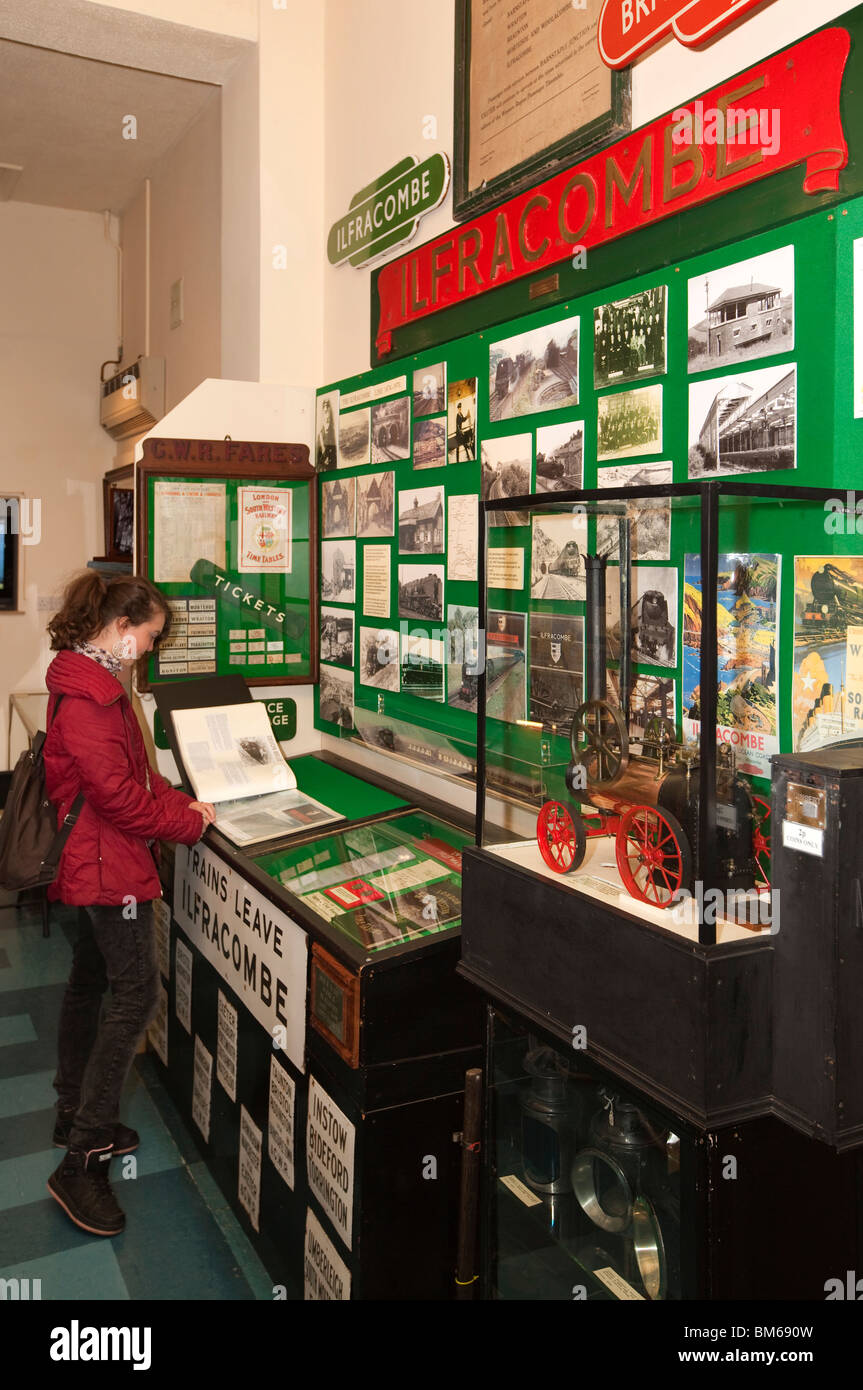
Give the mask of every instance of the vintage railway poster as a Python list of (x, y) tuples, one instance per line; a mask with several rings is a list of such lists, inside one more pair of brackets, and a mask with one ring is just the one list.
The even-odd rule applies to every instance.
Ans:
[[(717, 741), (731, 746), (735, 751), (738, 771), (761, 777), (770, 777), (769, 758), (780, 751), (777, 708), (778, 618), (780, 555), (757, 553), (729, 553), (719, 555), (718, 588), (718, 678)], [(702, 618), (702, 586), (700, 556), (686, 555), (684, 568), (683, 675), (683, 737), (695, 740), (700, 736), (700, 649)]]
[(863, 590), (863, 556), (797, 556), (794, 562), (794, 667), (792, 689), (792, 730), (794, 751), (805, 752), (834, 743), (863, 736)]

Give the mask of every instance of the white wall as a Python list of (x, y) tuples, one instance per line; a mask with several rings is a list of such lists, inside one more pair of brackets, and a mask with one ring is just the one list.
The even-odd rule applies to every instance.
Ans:
[[(215, 92), (202, 114), (157, 166), (151, 179), (150, 282), (150, 354), (166, 358), (166, 409), (171, 409), (203, 380), (221, 374), (221, 137), (219, 92)], [(145, 190), (143, 186), (123, 216), (121, 238), (124, 250), (123, 334), (124, 364), (135, 360), (145, 349)], [(184, 321), (179, 328), (170, 328), (170, 285), (183, 278)]]
[(102, 476), (113, 464), (114, 445), (99, 423), (99, 372), (101, 363), (116, 351), (116, 254), (105, 239), (102, 216), (8, 201), (0, 209), (0, 495), (20, 493), (40, 500), (41, 537), (37, 545), (21, 545), (23, 614), (0, 614), (3, 657), (0, 686), (0, 764), (5, 768), (9, 692), (44, 690), (44, 674), (51, 656), (45, 626), (52, 613), (38, 608), (38, 602), (59, 595), (66, 580), (96, 554), (104, 554)]
[(257, 37), (257, 13), (259, 0), (92, 0), (97, 6), (129, 12), (247, 40), (255, 41)]
[(260, 368), (260, 241), (261, 237), (259, 107), (259, 64), (256, 48), (235, 66), (222, 90), (221, 304), (222, 373), (226, 379), (257, 381)]
[(323, 269), (326, 233), (324, 219), (324, 121), (325, 55), (324, 4), (298, 0), (285, 0), (285, 8), (275, 9), (271, 0), (260, 0), (259, 20), (260, 259), (260, 380), (312, 387), (320, 385), (323, 372)]
[[(408, 153), (424, 158), (436, 149), (453, 155), (454, 0), (399, 0), (326, 0), (326, 230), (346, 212), (353, 193)], [(700, 52), (686, 49), (671, 38), (637, 62), (633, 70), (633, 125), (642, 125), (852, 8), (851, 0), (774, 0)], [(324, 263), (324, 371), (320, 385), (369, 368), (370, 270), (346, 265), (334, 268)], [(451, 197), (421, 222), (415, 245), (431, 239), (452, 227)], [(428, 114), (438, 117), (438, 142), (423, 140), (423, 120)]]

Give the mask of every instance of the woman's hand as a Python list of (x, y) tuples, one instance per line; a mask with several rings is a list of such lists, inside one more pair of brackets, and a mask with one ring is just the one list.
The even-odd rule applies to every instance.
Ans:
[(214, 823), (216, 818), (216, 813), (215, 808), (212, 804), (195, 801), (190, 801), (190, 809), (197, 811), (202, 815), (204, 822), (204, 830), (209, 825)]

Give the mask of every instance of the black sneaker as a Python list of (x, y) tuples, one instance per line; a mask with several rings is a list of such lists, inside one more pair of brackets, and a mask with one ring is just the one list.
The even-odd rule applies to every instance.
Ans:
[(121, 1233), (125, 1226), (125, 1217), (112, 1191), (109, 1180), (109, 1169), (112, 1152), (111, 1147), (88, 1151), (70, 1149), (48, 1181), (48, 1191), (76, 1225), (89, 1233), (102, 1236), (113, 1236)]
[[(137, 1132), (119, 1122), (114, 1126), (114, 1136), (113, 1151), (114, 1155), (123, 1155), (134, 1151), (140, 1145), (140, 1138)], [(76, 1111), (59, 1109), (57, 1113), (57, 1119), (53, 1135), (53, 1143), (55, 1147), (68, 1149), (71, 1131)]]

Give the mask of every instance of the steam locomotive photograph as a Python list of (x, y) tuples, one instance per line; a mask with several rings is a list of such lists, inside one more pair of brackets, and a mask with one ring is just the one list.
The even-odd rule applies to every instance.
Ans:
[(440, 623), (443, 619), (443, 600), (444, 570), (442, 565), (428, 566), (400, 564), (398, 568), (398, 616), (423, 618)]
[(531, 599), (581, 601), (585, 596), (585, 570), (583, 556), (587, 546), (587, 518), (585, 512), (563, 512), (556, 513), (534, 513), (532, 518), (531, 577)]
[[(675, 567), (649, 567), (632, 569), (632, 600), (630, 610), (630, 626), (633, 660), (661, 666), (676, 666), (677, 660), (678, 572)], [(620, 648), (619, 590), (616, 584), (609, 584), (606, 589), (607, 611), (606, 619), (608, 652), (612, 659), (618, 659)]]
[(579, 317), (575, 316), (492, 344), (489, 350), (489, 414), (492, 421), (578, 405)]
[(537, 492), (550, 492), (582, 489), (583, 479), (584, 421), (575, 421), (560, 425), (547, 426), (536, 430), (536, 460), (535, 467)]
[(792, 708), (794, 746), (802, 752), (863, 736), (860, 717), (848, 697), (848, 627), (863, 626), (863, 557), (852, 555), (795, 557), (794, 568), (794, 669)]

